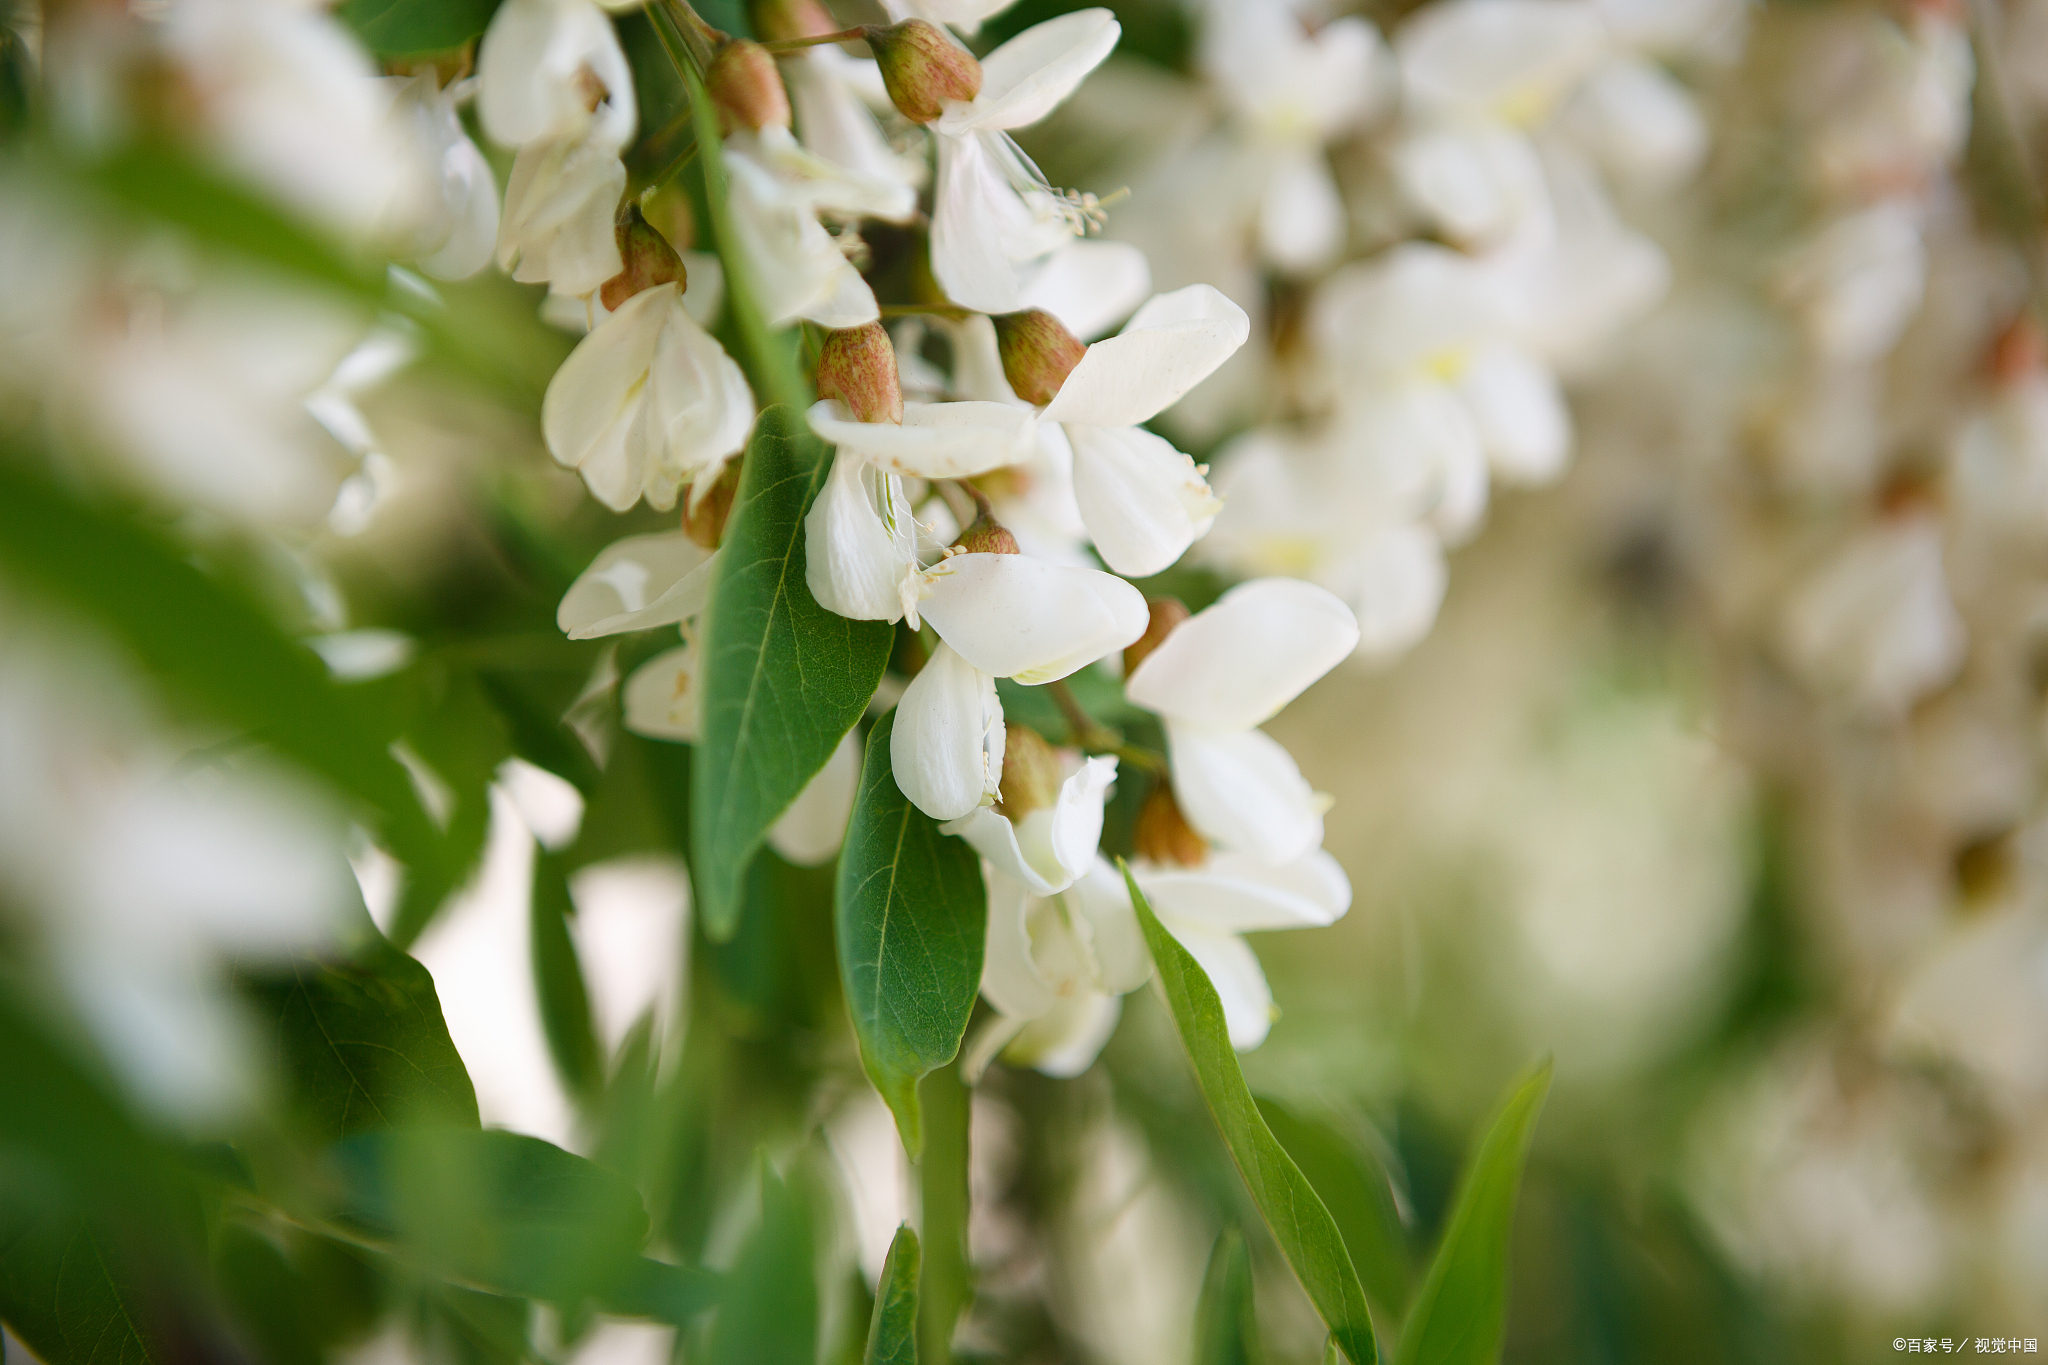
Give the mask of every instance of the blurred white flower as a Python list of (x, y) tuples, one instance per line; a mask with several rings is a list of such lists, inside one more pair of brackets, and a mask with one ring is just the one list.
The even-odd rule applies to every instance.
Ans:
[(1817, 355), (1838, 363), (1868, 362), (1891, 350), (1921, 306), (1926, 283), (1927, 257), (1920, 230), (1921, 207), (1905, 199), (1889, 199), (1833, 219), (1784, 263), (1776, 280), (1780, 292), (1798, 317)]
[(429, 71), (407, 79), (391, 78), (385, 84), (394, 88), (390, 118), (417, 151), (425, 184), (416, 210), (395, 250), (400, 256), (417, 262), (421, 270), (437, 278), (462, 280), (491, 262), (498, 235), (500, 204), (496, 182), (482, 154), (464, 131), (455, 107), (456, 87), (441, 88), (435, 75)]
[(615, 153), (631, 139), (638, 123), (632, 75), (609, 18), (594, 0), (505, 0), (493, 17), (478, 49), (479, 113), (486, 133), (502, 146), (523, 147), (537, 141), (586, 141)]
[(521, 283), (550, 283), (553, 294), (588, 296), (624, 268), (615, 232), (618, 204), (625, 190), (626, 171), (614, 148), (599, 137), (537, 139), (520, 146), (507, 183), (495, 250), (499, 265)]

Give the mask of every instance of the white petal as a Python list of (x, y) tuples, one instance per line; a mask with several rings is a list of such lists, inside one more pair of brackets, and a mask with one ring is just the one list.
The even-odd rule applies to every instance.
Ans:
[(1312, 791), (1291, 756), (1279, 743), (1258, 730), (1218, 732), (1197, 729), (1168, 719), (1167, 726), (1175, 799), (1193, 829), (1226, 850), (1242, 852), (1274, 865), (1287, 864), (1321, 843), (1323, 801)]
[[(1024, 885), (1001, 876), (988, 879), (988, 916), (986, 942), (980, 990), (1000, 1013), (1019, 1019), (1035, 1018), (1051, 1008), (1057, 998), (1039, 973), (1033, 959), (1027, 916), (1031, 904)], [(991, 812), (982, 812), (992, 819), (1002, 819)]]
[(1541, 234), (1549, 230), (1551, 207), (1540, 164), (1528, 139), (1518, 130), (1503, 124), (1427, 128), (1401, 139), (1394, 151), (1395, 170), (1402, 189), (1412, 202), (1453, 241), (1471, 247), (1491, 247), (1527, 233)]
[(1509, 482), (1532, 484), (1546, 483), (1562, 473), (1570, 452), (1571, 434), (1569, 410), (1554, 374), (1524, 353), (1509, 346), (1492, 346), (1476, 355), (1460, 380), (1459, 389), (1469, 407), (1492, 469)]
[(1068, 13), (1026, 29), (981, 60), (982, 88), (972, 102), (950, 102), (936, 126), (941, 134), (956, 134), (974, 130), (1007, 130), (1037, 122), (1067, 98), (1088, 74), (1113, 51), (1122, 30), (1110, 10), (1097, 8)]
[(551, 139), (530, 143), (520, 149), (507, 184), (497, 246), (497, 259), (519, 282), (549, 282), (556, 292), (578, 296), (592, 292), (623, 268), (614, 233), (615, 212), (626, 181), (624, 165), (611, 148), (586, 140)]
[(1080, 516), (1103, 559), (1115, 572), (1133, 577), (1146, 577), (1166, 570), (1210, 526), (1221, 507), (1192, 459), (1155, 434), (1135, 427), (1121, 428), (1074, 426), (1067, 429), (1074, 453), (1073, 482)]
[(557, 624), (572, 639), (586, 639), (676, 623), (699, 614), (707, 604), (716, 563), (715, 552), (708, 552), (679, 531), (626, 537), (608, 546), (574, 582), (558, 608)]
[(1066, 904), (1086, 927), (1088, 944), (1101, 988), (1119, 994), (1142, 986), (1152, 973), (1152, 960), (1132, 906), (1124, 877), (1099, 856), (1088, 871), (1066, 895)]
[(863, 177), (895, 182), (908, 188), (921, 182), (923, 164), (892, 151), (875, 117), (847, 77), (863, 70), (879, 81), (878, 69), (873, 61), (858, 61), (829, 46), (803, 52), (779, 64), (803, 145), (818, 156)]
[(894, 475), (877, 478), (879, 495), (887, 504), (879, 513), (866, 485), (873, 476), (864, 462), (848, 452), (837, 453), (827, 482), (805, 519), (806, 582), (816, 600), (828, 610), (851, 619), (897, 621), (904, 615), (903, 586), (914, 565), (911, 559), (909, 508), (901, 502), (900, 481)]
[(594, 494), (616, 510), (624, 510), (640, 497), (647, 452), (627, 448), (645, 396), (647, 375), (675, 287), (667, 285), (638, 294), (577, 344), (551, 380), (542, 404), (542, 430), (548, 446), (558, 463), (582, 471)]
[(1053, 1007), (1021, 1028), (1002, 1054), (1006, 1063), (1031, 1067), (1053, 1078), (1068, 1079), (1081, 1075), (1092, 1065), (1115, 1030), (1121, 1011), (1121, 999), (1115, 996), (1090, 993), (1056, 1002)]
[(1065, 423), (1111, 427), (1135, 426), (1157, 415), (1211, 374), (1244, 344), (1249, 335), (1249, 318), (1243, 309), (1210, 285), (1193, 285), (1151, 299), (1117, 337), (1091, 344), (1044, 412), (1047, 419)]
[(1310, 330), (1350, 381), (1380, 383), (1435, 379), (1455, 369), (1473, 348), (1498, 335), (1504, 324), (1504, 311), (1493, 296), (1500, 288), (1472, 258), (1435, 243), (1409, 242), (1382, 253), (1368, 261), (1347, 264), (1331, 275), (1318, 289), (1310, 309)]
[(1360, 635), (1353, 613), (1340, 599), (1318, 586), (1288, 578), (1262, 578), (1241, 584), (1176, 628), (1126, 680), (1126, 695), (1134, 703), (1191, 726), (1225, 730), (1246, 730), (1265, 722), (1352, 652)]
[(1427, 635), (1435, 620), (1447, 588), (1447, 568), (1440, 539), (1424, 526), (1396, 524), (1380, 529), (1320, 572), (1318, 578), (1347, 602), (1357, 618), (1359, 635), (1358, 656), (1369, 661), (1389, 660), (1405, 652)]
[(1258, 1047), (1268, 1035), (1275, 1011), (1270, 989), (1256, 955), (1241, 938), (1162, 917), (1162, 924), (1199, 964), (1217, 993), (1225, 1015), (1227, 1032), (1235, 1050), (1246, 1051)]
[(1313, 849), (1290, 864), (1274, 867), (1234, 852), (1215, 855), (1198, 868), (1153, 869), (1141, 877), (1141, 886), (1162, 918), (1219, 932), (1231, 933), (1328, 926), (1348, 912), (1352, 895), (1350, 883), (1335, 859), (1322, 849)]
[(1029, 453), (1036, 428), (1031, 410), (997, 402), (905, 403), (902, 423), (861, 423), (838, 401), (815, 403), (807, 415), (812, 430), (822, 439), (885, 469), (924, 478), (964, 478), (1019, 461)]
[(855, 733), (845, 736), (823, 769), (815, 775), (768, 831), (767, 842), (785, 860), (801, 866), (814, 866), (830, 860), (838, 851), (855, 800), (863, 749)]
[(1126, 581), (1099, 571), (1048, 565), (1020, 555), (976, 553), (950, 557), (926, 575), (928, 590), (920, 610), (947, 643), (986, 674), (1032, 684), (1054, 681), (1134, 641), (1144, 630), (1149, 616), (1142, 595)]
[(1428, 490), (1428, 521), (1448, 544), (1460, 544), (1478, 528), (1488, 504), (1488, 467), (1473, 413), (1455, 389), (1446, 384), (1430, 382), (1362, 392), (1345, 400), (1338, 422), (1341, 445), (1362, 460), (1370, 458), (1392, 468), (1419, 470)]
[(1264, 256), (1282, 271), (1307, 274), (1330, 264), (1343, 244), (1346, 223), (1341, 197), (1321, 148), (1312, 144), (1283, 154), (1272, 170), (1260, 202), (1258, 228), (1260, 245)]
[(1054, 806), (1030, 811), (1015, 821), (985, 806), (942, 826), (942, 832), (962, 837), (984, 857), (995, 872), (1028, 888), (1035, 896), (1050, 897), (1066, 890), (1095, 864), (1102, 825), (1104, 795), (1117, 770), (1115, 758), (1087, 759), (1063, 784)]
[(1078, 770), (1064, 780), (1049, 820), (1048, 845), (1052, 861), (1063, 870), (1068, 885), (1088, 872), (1096, 864), (1103, 819), (1104, 802), (1109, 786), (1117, 776), (1118, 760), (1113, 757), (1095, 757), (1084, 760)]
[(1030, 216), (1017, 194), (994, 164), (982, 140), (972, 135), (961, 137), (942, 136), (937, 139), (937, 175), (930, 238), (930, 261), (934, 276), (948, 298), (962, 307), (993, 314), (1016, 311), (1020, 305), (1015, 268), (1003, 245), (1015, 219)]
[(698, 663), (696, 643), (693, 638), (680, 647), (657, 655), (642, 664), (626, 680), (622, 689), (623, 724), (629, 731), (652, 738), (694, 743), (699, 738), (702, 706), (702, 688), (697, 684)]
[(1609, 46), (1604, 24), (1594, 7), (1572, 0), (1460, 0), (1425, 7), (1401, 27), (1395, 40), (1408, 108), (1421, 115), (1481, 115), (1533, 123), (1600, 60)]
[(1149, 262), (1141, 249), (1127, 242), (1077, 239), (1052, 253), (1032, 271), (1019, 296), (1020, 307), (1040, 309), (1052, 314), (1078, 338), (1092, 342), (1137, 308), (1152, 288)]
[(908, 686), (897, 708), (891, 739), (892, 770), (900, 790), (919, 809), (935, 820), (948, 821), (960, 818), (999, 793), (1004, 733), (1003, 713), (991, 676), (975, 667), (942, 642)]
[(1656, 63), (1637, 58), (1610, 60), (1590, 79), (1564, 112), (1563, 121), (1568, 130), (1616, 175), (1653, 187), (1671, 186), (1691, 176), (1703, 161), (1709, 137), (1706, 122), (1690, 91)]

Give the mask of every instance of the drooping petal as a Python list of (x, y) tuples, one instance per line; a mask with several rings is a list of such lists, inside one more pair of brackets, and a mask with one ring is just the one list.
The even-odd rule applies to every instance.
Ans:
[(1056, 1079), (1072, 1079), (1089, 1070), (1114, 1031), (1122, 1010), (1120, 997), (1091, 993), (1057, 1001), (1049, 1010), (1026, 1024), (1001, 1053), (1005, 1061), (1013, 1065), (1029, 1066)]
[(498, 233), (497, 260), (517, 280), (528, 283), (547, 282), (556, 292), (579, 297), (595, 290), (623, 268), (614, 233), (615, 210), (625, 186), (625, 168), (613, 149), (585, 139), (547, 139), (522, 146), (508, 179)]
[[(961, 818), (941, 825), (941, 832), (965, 839), (986, 861), (991, 870), (1038, 896), (1050, 896), (1065, 888), (1068, 879), (1046, 854), (1044, 838), (1032, 840), (1033, 847), (1027, 852), (1019, 825), (988, 807), (979, 807)], [(1026, 820), (1045, 816), (1046, 812), (1033, 812)]]
[(927, 593), (920, 610), (950, 647), (985, 673), (1033, 684), (1053, 681), (1131, 643), (1144, 631), (1148, 618), (1142, 595), (1125, 580), (1097, 571), (1044, 564), (1021, 555), (975, 553), (952, 556), (926, 574)]
[(1447, 567), (1441, 540), (1425, 526), (1393, 523), (1379, 529), (1323, 568), (1317, 578), (1346, 601), (1356, 616), (1359, 634), (1358, 657), (1370, 661), (1384, 661), (1400, 656), (1426, 636), (1437, 617), (1447, 586)]
[(1520, 350), (1503, 345), (1489, 347), (1476, 354), (1460, 379), (1459, 390), (1469, 408), (1493, 472), (1514, 483), (1541, 484), (1561, 475), (1571, 451), (1570, 413), (1554, 374)]
[(1076, 426), (1067, 428), (1074, 455), (1074, 491), (1080, 515), (1103, 560), (1117, 573), (1146, 578), (1171, 566), (1213, 521), (1223, 504), (1214, 496), (1193, 460), (1156, 434), (1134, 427), (1119, 428)]
[(812, 430), (822, 439), (885, 469), (922, 478), (963, 478), (1015, 463), (1029, 454), (1035, 425), (1030, 410), (1005, 403), (980, 401), (905, 404), (902, 423), (860, 423), (839, 401), (827, 400), (813, 405), (807, 417)]
[(699, 614), (708, 602), (716, 558), (681, 531), (626, 537), (608, 546), (574, 582), (558, 607), (557, 624), (571, 639), (589, 639), (629, 631), (674, 624)]
[(1046, 257), (1030, 274), (1020, 293), (1020, 307), (1049, 311), (1080, 340), (1093, 341), (1137, 308), (1151, 290), (1151, 271), (1145, 252), (1131, 243), (1077, 238)]
[(644, 479), (645, 452), (627, 450), (628, 438), (645, 398), (647, 376), (675, 287), (666, 284), (635, 296), (578, 343), (550, 381), (542, 406), (542, 430), (550, 452), (559, 463), (583, 472), (595, 495), (618, 511), (638, 500)]
[(1122, 31), (1110, 9), (1094, 8), (1068, 13), (1026, 29), (981, 60), (982, 88), (973, 101), (950, 102), (936, 126), (941, 134), (953, 135), (980, 130), (1011, 130), (1037, 121), (1066, 99), (1089, 73), (1111, 53)]
[(1284, 271), (1307, 274), (1330, 264), (1342, 245), (1346, 226), (1342, 200), (1321, 147), (1312, 145), (1288, 149), (1271, 169), (1259, 207), (1258, 230), (1261, 250), (1266, 259)]
[(1091, 344), (1044, 412), (1049, 421), (1107, 427), (1133, 427), (1154, 417), (1210, 375), (1247, 341), (1251, 324), (1243, 309), (1211, 285), (1193, 285), (1150, 299), (1118, 336)]
[(1123, 876), (1098, 855), (1090, 869), (1066, 894), (1066, 903), (1086, 930), (1089, 951), (1094, 961), (1098, 982), (1104, 991), (1119, 994), (1140, 987), (1152, 974), (1152, 961), (1135, 914)]
[(1097, 758), (1084, 761), (1063, 783), (1054, 806), (1030, 811), (1014, 820), (988, 807), (978, 808), (965, 817), (942, 826), (942, 832), (962, 837), (983, 856), (994, 871), (1026, 887), (1037, 897), (1052, 897), (1066, 890), (1095, 863), (1101, 831), (1104, 795), (1116, 772), (1116, 758)]
[(1212, 843), (1275, 865), (1289, 863), (1322, 842), (1324, 802), (1309, 786), (1290, 754), (1276, 741), (1258, 730), (1210, 731), (1167, 720), (1174, 797), (1190, 825)]
[(677, 487), (689, 483), (693, 507), (714, 487), (726, 460), (743, 449), (755, 419), (754, 399), (742, 371), (715, 339), (689, 314), (679, 295), (669, 308), (650, 369), (647, 415), (655, 444), (655, 455), (648, 473), (648, 503), (663, 512), (673, 506)]
[(1030, 215), (978, 137), (970, 136), (937, 138), (937, 174), (930, 237), (930, 258), (933, 275), (952, 302), (990, 315), (1016, 311), (1020, 305), (1015, 266), (1004, 248), (1005, 239), (1015, 234), (1015, 221)]
[(923, 164), (892, 151), (875, 117), (851, 82), (862, 71), (880, 81), (873, 61), (861, 62), (828, 45), (803, 52), (780, 64), (802, 145), (821, 158), (864, 177), (893, 181), (909, 189), (922, 182)]
[(891, 736), (891, 764), (898, 787), (911, 802), (932, 819), (943, 821), (958, 820), (999, 792), (1005, 734), (1002, 708), (991, 676), (971, 664), (942, 642), (904, 691)]
[(700, 732), (703, 693), (698, 683), (699, 663), (696, 641), (687, 637), (684, 645), (652, 657), (633, 671), (624, 682), (621, 695), (624, 728), (650, 738), (696, 743)]
[(840, 847), (856, 795), (861, 761), (861, 744), (853, 733), (846, 735), (824, 768), (806, 785), (783, 815), (769, 829), (766, 842), (785, 860), (801, 866), (815, 866), (830, 860)]
[(904, 615), (903, 586), (912, 570), (910, 516), (895, 475), (876, 479), (884, 506), (878, 510), (866, 485), (873, 476), (859, 457), (844, 451), (837, 454), (826, 484), (805, 519), (806, 582), (817, 601), (828, 610), (851, 619), (897, 621)]
[(1086, 873), (1095, 865), (1102, 827), (1104, 804), (1109, 786), (1117, 778), (1118, 760), (1114, 757), (1085, 758), (1078, 769), (1065, 779), (1053, 808), (1048, 813), (1046, 841), (1052, 862), (1063, 870), (1069, 884)]
[(1218, 994), (1232, 1047), (1244, 1052), (1258, 1047), (1268, 1037), (1275, 1011), (1270, 989), (1255, 953), (1241, 938), (1180, 921), (1162, 913), (1161, 923), (1199, 964)]
[(988, 880), (988, 921), (980, 991), (999, 1012), (1018, 1019), (1033, 1019), (1052, 1007), (1057, 997), (1039, 973), (1033, 959), (1027, 916), (1031, 901), (1023, 884), (1001, 876)]
[(1189, 726), (1219, 730), (1247, 730), (1265, 722), (1352, 652), (1360, 636), (1352, 611), (1337, 597), (1320, 587), (1294, 579), (1274, 577), (1248, 581), (1226, 592), (1217, 602), (1185, 621), (1139, 664), (1126, 681), (1126, 695), (1133, 702)]
[(1327, 926), (1343, 916), (1351, 906), (1351, 883), (1334, 858), (1321, 849), (1313, 849), (1295, 861), (1275, 868), (1241, 854), (1217, 853), (1198, 868), (1155, 868), (1141, 878), (1143, 888), (1161, 916), (1215, 931), (1232, 933)]
[[(583, 136), (588, 130), (615, 151), (631, 139), (638, 117), (630, 70), (609, 19), (588, 0), (507, 0), (493, 17), (478, 48), (479, 114), (487, 134), (501, 145), (518, 147), (543, 138)], [(593, 78), (604, 92), (604, 99), (593, 111), (588, 104), (588, 82)]]

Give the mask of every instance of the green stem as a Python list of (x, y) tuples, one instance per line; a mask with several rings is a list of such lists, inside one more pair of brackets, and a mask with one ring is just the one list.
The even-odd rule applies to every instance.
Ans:
[(844, 42), (863, 41), (867, 36), (867, 27), (856, 26), (835, 32), (807, 37), (766, 41), (760, 45), (771, 53), (778, 54), (799, 51), (810, 47)]
[[(663, 10), (679, 30), (679, 35), (688, 48), (700, 74), (708, 68), (719, 47), (729, 39), (727, 35), (711, 26), (699, 16), (687, 0), (665, 0)], [(658, 11), (650, 9), (650, 17)]]
[(956, 322), (974, 315), (971, 310), (949, 305), (880, 305), (879, 314), (884, 317), (939, 316)]
[(958, 1061), (926, 1076), (920, 1086), (925, 1128), (925, 1149), (918, 1167), (921, 1237), (924, 1252), (919, 1299), (919, 1360), (926, 1365), (951, 1365), (951, 1340), (956, 1323), (972, 1294), (972, 1274), (967, 1253), (969, 1126), (968, 1090), (961, 1084)]

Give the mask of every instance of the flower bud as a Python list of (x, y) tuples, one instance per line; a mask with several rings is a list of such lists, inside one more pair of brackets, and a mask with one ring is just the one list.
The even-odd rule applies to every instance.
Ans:
[(984, 511), (961, 534), (952, 547), (962, 553), (1020, 554), (1020, 549), (1014, 535), (997, 521), (990, 512)]
[(1124, 677), (1129, 678), (1141, 662), (1162, 644), (1168, 635), (1190, 615), (1189, 609), (1176, 598), (1147, 598), (1149, 617), (1145, 632), (1124, 650), (1123, 659)]
[(914, 122), (930, 124), (943, 114), (945, 101), (971, 101), (982, 89), (982, 69), (975, 57), (932, 24), (917, 18), (886, 27), (869, 26), (864, 35), (875, 55), (887, 92), (898, 110)]
[(624, 268), (600, 287), (600, 301), (607, 310), (616, 310), (628, 299), (649, 288), (673, 282), (686, 285), (686, 271), (679, 255), (665, 238), (646, 221), (638, 206), (633, 205), (615, 226), (616, 241)]
[(2043, 369), (2045, 347), (2041, 330), (2028, 315), (2022, 314), (2000, 333), (1993, 346), (1989, 367), (1992, 379), (1999, 385), (2011, 385), (2029, 377)]
[(859, 327), (829, 331), (820, 356), (816, 377), (818, 396), (842, 402), (860, 422), (901, 424), (904, 409), (895, 350), (886, 331), (879, 322), (870, 322)]
[(1034, 309), (992, 317), (1005, 376), (1019, 398), (1038, 407), (1050, 402), (1084, 354), (1087, 347), (1072, 335), (1057, 318), (1046, 312)]
[(742, 468), (742, 459), (734, 458), (725, 462), (714, 485), (699, 498), (693, 485), (684, 495), (683, 529), (692, 540), (705, 549), (717, 550), (736, 495)]
[(1038, 732), (1026, 726), (1011, 722), (1006, 725), (1004, 758), (999, 790), (998, 811), (1014, 823), (1035, 810), (1050, 808), (1056, 804), (1064, 775), (1058, 753)]
[(1192, 867), (1201, 865), (1207, 858), (1209, 845), (1187, 822), (1178, 807), (1169, 781), (1162, 779), (1156, 783), (1139, 812), (1133, 834), (1135, 852), (1142, 858), (1159, 865)]
[(719, 48), (706, 73), (706, 84), (711, 100), (720, 113), (726, 132), (741, 128), (756, 131), (768, 126), (788, 128), (792, 119), (788, 98), (773, 56), (757, 42), (741, 39), (728, 41)]
[(752, 0), (748, 8), (753, 30), (766, 42), (782, 42), (817, 37), (838, 31), (840, 27), (816, 0)]

